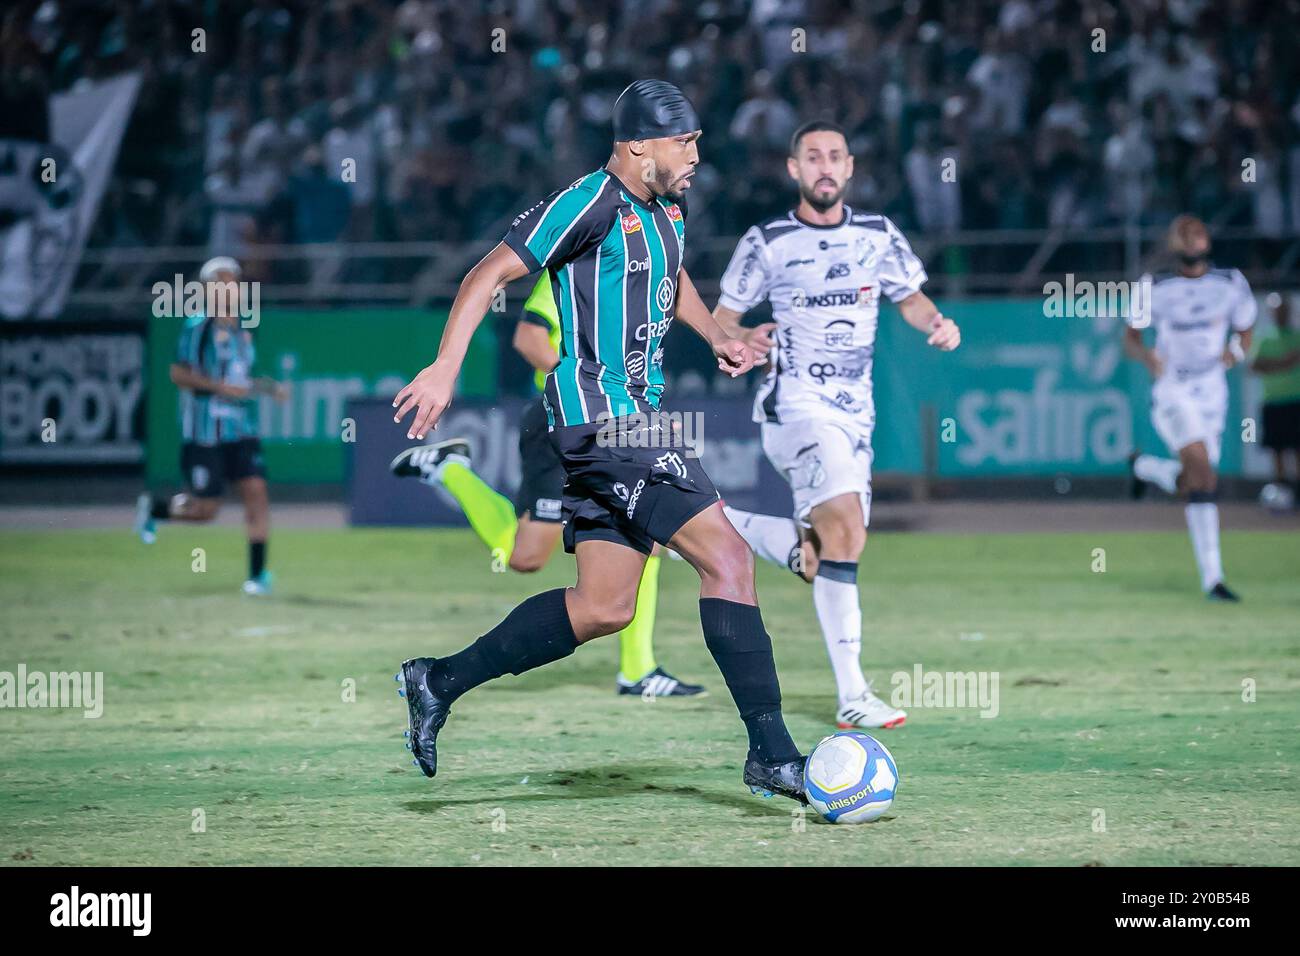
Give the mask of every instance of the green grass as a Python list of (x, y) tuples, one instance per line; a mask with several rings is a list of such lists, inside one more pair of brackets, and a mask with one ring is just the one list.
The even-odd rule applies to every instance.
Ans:
[[(999, 673), (1000, 715), (983, 720), (974, 709), (913, 709), (906, 727), (881, 734), (901, 766), (901, 794), (884, 820), (859, 828), (797, 822), (789, 801), (752, 798), (739, 781), (744, 732), (699, 634), (694, 573), (678, 562), (664, 562), (658, 638), (659, 659), (681, 677), (705, 681), (714, 693), (705, 700), (644, 703), (612, 694), (617, 641), (608, 638), (551, 667), (482, 688), (460, 701), (442, 737), (441, 775), (431, 782), (410, 766), (401, 735), (406, 715), (391, 676), (404, 656), (449, 653), (491, 626), (525, 595), (571, 581), (567, 556), (533, 579), (495, 573), (469, 531), (280, 531), (271, 544), (278, 596), (260, 602), (239, 595), (245, 551), (236, 531), (167, 527), (152, 550), (117, 532), (0, 533), (0, 669), (104, 671), (106, 707), (98, 721), (69, 710), (0, 709), (0, 861), (8, 865), (127, 864), (1089, 864), (1300, 864), (1300, 586), (1300, 538), (1280, 533), (1225, 534), (1225, 562), (1247, 602), (1238, 608), (1207, 604), (1197, 592), (1188, 541), (1177, 533), (995, 536), (874, 535), (862, 567), (866, 659), (880, 689), (919, 661), (927, 669)], [(786, 572), (764, 566), (758, 586), (776, 650), (791, 731), (804, 747), (828, 733), (834, 692), (808, 589)], [(207, 572), (191, 571), (194, 547), (206, 548)], [(1090, 571), (1096, 547), (1106, 548), (1106, 573)], [(1244, 679), (1257, 682), (1257, 701), (1242, 702)], [(207, 831), (193, 832), (194, 811), (202, 810)], [(355, 702), (344, 702), (344, 681), (355, 681)]]

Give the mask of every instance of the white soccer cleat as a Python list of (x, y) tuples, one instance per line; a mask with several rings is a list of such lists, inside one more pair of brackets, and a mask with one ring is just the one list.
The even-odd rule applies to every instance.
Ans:
[(874, 694), (869, 686), (862, 696), (848, 701), (841, 705), (837, 713), (837, 727), (842, 730), (857, 729), (891, 729), (903, 724), (907, 716), (905, 711), (891, 706)]

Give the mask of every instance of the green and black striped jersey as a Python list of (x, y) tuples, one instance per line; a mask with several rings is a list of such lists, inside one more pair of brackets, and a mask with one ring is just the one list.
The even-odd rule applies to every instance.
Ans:
[(649, 202), (632, 195), (616, 176), (601, 168), (553, 194), (515, 219), (504, 239), (531, 271), (545, 270), (558, 311), (560, 328), (559, 363), (547, 378), (544, 392), (551, 428), (596, 423), (602, 415), (615, 417), (658, 409), (664, 384), (662, 340), (675, 316), (678, 276), (684, 253), (685, 216), (679, 204), (660, 196)]
[[(236, 322), (228, 324), (219, 322), (202, 315), (187, 318), (178, 341), (176, 361), (213, 380), (241, 386), (250, 386), (255, 353), (251, 332)], [(211, 446), (258, 436), (254, 402), (223, 398), (211, 393), (181, 389), (180, 394), (180, 415), (183, 442)]]

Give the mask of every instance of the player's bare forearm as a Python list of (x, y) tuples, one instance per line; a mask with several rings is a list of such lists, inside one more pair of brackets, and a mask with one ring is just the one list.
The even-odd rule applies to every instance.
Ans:
[(548, 330), (526, 322), (520, 322), (516, 327), (512, 342), (513, 347), (532, 367), (541, 372), (550, 372), (559, 362), (559, 355), (551, 345)]
[(717, 321), (704, 304), (686, 271), (683, 267), (678, 274), (677, 318), (684, 322), (709, 343), (718, 361), (719, 370), (734, 378), (747, 372), (756, 364), (755, 352), (743, 341), (730, 335)]
[(473, 335), (488, 311), (497, 289), (528, 273), (528, 268), (514, 251), (503, 243), (499, 243), (465, 276), (452, 306), (435, 361), (420, 372), (395, 397), (393, 405), (397, 410), (394, 421), (399, 423), (410, 411), (415, 410), (407, 437), (423, 439), (429, 428), (434, 428), (451, 401), (455, 383)]
[(954, 321), (943, 316), (937, 307), (924, 292), (917, 291), (897, 303), (901, 315), (908, 324), (927, 335), (927, 343), (944, 351), (950, 351), (958, 347), (961, 341), (960, 330)]
[(515, 252), (504, 243), (499, 243), (467, 273), (459, 288), (438, 348), (437, 361), (454, 365), (457, 372), (463, 362), (473, 335), (489, 310), (497, 289), (527, 274), (528, 269)]
[(676, 318), (685, 324), (716, 349), (718, 345), (733, 337), (715, 318), (708, 310), (684, 267), (678, 273), (678, 292)]
[(1154, 375), (1158, 375), (1158, 360), (1154, 350), (1147, 347), (1144, 342), (1142, 330), (1126, 326), (1123, 341), (1124, 351), (1129, 358), (1140, 362), (1148, 368)]
[(180, 389), (197, 393), (217, 395), (228, 398), (239, 398), (247, 395), (247, 390), (208, 377), (196, 371), (190, 366), (178, 362), (171, 365), (169, 371), (170, 380)]
[(745, 314), (723, 306), (719, 303), (714, 309), (712, 314), (715, 321), (727, 334), (734, 338), (740, 337), (743, 330), (740, 324), (740, 320)]

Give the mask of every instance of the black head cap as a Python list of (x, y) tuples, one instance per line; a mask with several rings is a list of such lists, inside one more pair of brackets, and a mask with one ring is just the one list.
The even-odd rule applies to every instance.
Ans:
[(618, 97), (613, 110), (614, 139), (619, 142), (675, 136), (700, 130), (701, 124), (692, 104), (676, 85), (663, 80), (645, 79), (630, 84)]

